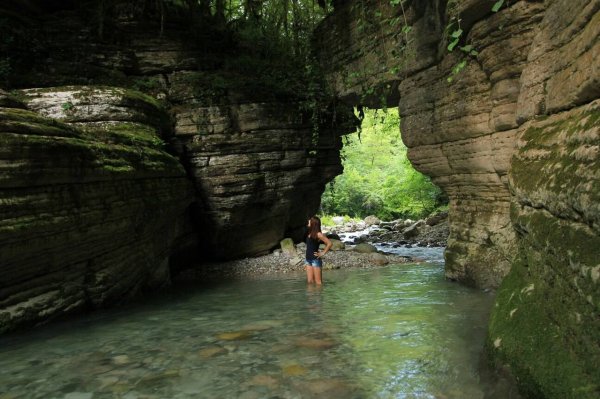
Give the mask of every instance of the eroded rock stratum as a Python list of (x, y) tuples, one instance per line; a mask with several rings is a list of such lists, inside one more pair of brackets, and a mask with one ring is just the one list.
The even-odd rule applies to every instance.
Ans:
[[(349, 102), (373, 106), (399, 106), (402, 135), (412, 163), (444, 189), (450, 197), (450, 235), (446, 257), (446, 276), (482, 287), (499, 287), (497, 303), (492, 315), (488, 344), (492, 358), (511, 367), (525, 393), (535, 397), (572, 398), (599, 398), (600, 286), (600, 207), (600, 129), (598, 101), (600, 94), (600, 1), (509, 1), (497, 12), (492, 12), (493, 2), (476, 0), (452, 2), (430, 0), (404, 2), (404, 12), (384, 1), (345, 1), (319, 28), (317, 41), (330, 81)], [(461, 16), (462, 46), (471, 45), (478, 55), (468, 57), (465, 68), (453, 75), (452, 70), (463, 60), (464, 52), (446, 50), (450, 40), (444, 32), (452, 15)]]
[[(241, 54), (227, 31), (202, 32), (194, 37), (188, 21), (174, 16), (162, 34), (158, 24), (130, 13), (131, 2), (114, 2), (116, 17), (102, 37), (81, 11), (68, 3), (28, 8), (34, 2), (14, 2), (9, 14), (24, 16), (13, 23), (23, 23), (34, 43), (35, 62), (28, 63), (15, 74), (11, 92), (0, 93), (0, 242), (0, 333), (29, 324), (37, 324), (71, 312), (108, 305), (169, 284), (172, 272), (193, 263), (255, 255), (271, 250), (286, 235), (296, 236), (305, 226), (307, 216), (316, 212), (325, 184), (342, 171), (339, 155), (342, 134), (349, 132), (354, 123), (349, 107), (321, 111), (318, 123), (303, 104), (303, 93), (290, 94), (281, 81), (253, 69), (238, 71), (235, 58)], [(245, 62), (256, 61), (250, 53)], [(277, 92), (262, 82), (277, 86)]]

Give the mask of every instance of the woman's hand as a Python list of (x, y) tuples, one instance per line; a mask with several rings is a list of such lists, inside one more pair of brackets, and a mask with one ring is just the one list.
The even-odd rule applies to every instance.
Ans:
[(332, 242), (323, 234), (320, 231), (318, 234), (319, 241), (320, 240), (325, 243), (325, 247), (324, 251), (319, 251), (314, 253), (315, 256), (320, 259), (322, 257), (330, 250), (332, 246)]

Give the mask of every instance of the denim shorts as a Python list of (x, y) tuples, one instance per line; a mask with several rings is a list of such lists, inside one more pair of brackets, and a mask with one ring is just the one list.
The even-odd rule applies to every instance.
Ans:
[(315, 267), (321, 268), (322, 266), (322, 260), (320, 259), (316, 259), (310, 260), (306, 259), (305, 261), (305, 265)]

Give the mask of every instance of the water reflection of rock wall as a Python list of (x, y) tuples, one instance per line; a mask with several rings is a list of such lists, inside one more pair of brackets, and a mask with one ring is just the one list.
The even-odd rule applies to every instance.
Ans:
[[(318, 44), (329, 68), (329, 78), (346, 98), (376, 106), (381, 95), (392, 104), (398, 100), (403, 138), (409, 149), (410, 161), (445, 190), (450, 198), (450, 235), (446, 257), (446, 276), (481, 286), (501, 287), (490, 330), (489, 347), (496, 360), (509, 364), (521, 380), (523, 390), (535, 397), (598, 397), (600, 374), (595, 364), (600, 363), (598, 306), (600, 287), (598, 276), (599, 244), (599, 124), (600, 2), (579, 0), (521, 1), (510, 2), (493, 14), (489, 1), (454, 2), (461, 24), (465, 44), (471, 44), (478, 53), (454, 76), (451, 70), (461, 61), (462, 51), (448, 52), (443, 32), (449, 16), (445, 1), (412, 2), (405, 15), (411, 28), (407, 36), (401, 32), (404, 14), (386, 4), (371, 1), (369, 18), (357, 18), (361, 5), (349, 0), (320, 26)], [(401, 52), (407, 38), (411, 42), (406, 53)], [(373, 95), (364, 95), (364, 88), (375, 88)]]

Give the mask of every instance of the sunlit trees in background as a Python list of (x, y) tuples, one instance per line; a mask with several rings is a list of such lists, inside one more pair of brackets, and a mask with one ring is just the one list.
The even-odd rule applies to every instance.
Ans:
[(328, 185), (322, 199), (322, 210), (327, 215), (347, 215), (353, 217), (363, 217), (373, 214), (384, 220), (389, 220), (403, 217), (418, 218), (426, 215), (438, 208), (444, 206), (447, 200), (441, 190), (431, 182), (429, 178), (414, 169), (407, 158), (407, 149), (402, 142), (399, 127), (399, 118), (397, 109), (390, 109), (385, 112), (381, 110), (366, 110), (361, 132), (357, 132), (349, 136), (342, 152), (344, 172)]

